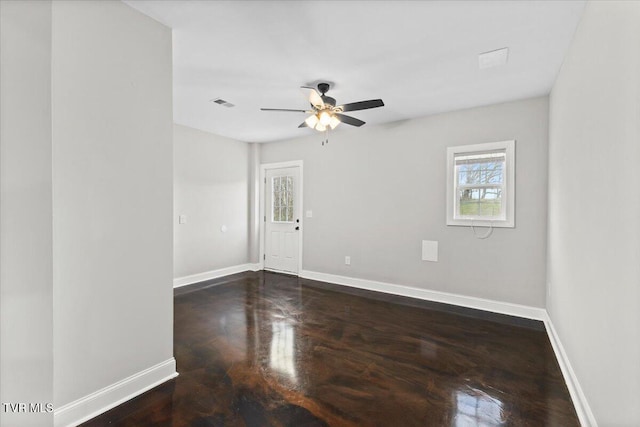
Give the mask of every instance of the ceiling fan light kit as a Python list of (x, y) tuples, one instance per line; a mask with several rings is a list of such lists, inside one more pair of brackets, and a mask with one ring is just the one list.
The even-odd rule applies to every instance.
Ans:
[[(344, 111), (355, 111), (385, 106), (381, 99), (362, 101), (336, 106), (336, 100), (326, 94), (331, 86), (327, 83), (318, 83), (317, 90), (313, 87), (303, 86), (301, 88), (309, 90), (309, 100), (312, 110), (279, 109), (267, 108), (261, 108), (262, 111), (274, 111), (299, 112), (311, 114), (306, 120), (297, 127), (308, 127), (320, 132), (326, 132), (335, 128), (341, 123), (359, 127), (365, 124), (365, 122), (356, 118), (342, 114)], [(328, 137), (326, 141), (323, 140), (323, 145), (328, 141)]]
[(305, 121), (306, 126), (310, 128), (315, 128), (315, 127), (319, 122), (319, 120), (317, 116), (315, 115), (310, 115)]

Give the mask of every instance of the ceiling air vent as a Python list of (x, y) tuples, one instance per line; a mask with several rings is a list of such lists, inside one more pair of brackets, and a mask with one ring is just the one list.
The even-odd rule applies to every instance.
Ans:
[(229, 108), (234, 107), (235, 105), (227, 101), (220, 98), (215, 98), (217, 99), (212, 99), (209, 101)]
[(484, 69), (496, 67), (506, 65), (508, 58), (508, 48), (506, 47), (504, 48), (482, 53), (478, 55), (478, 63), (480, 69)]

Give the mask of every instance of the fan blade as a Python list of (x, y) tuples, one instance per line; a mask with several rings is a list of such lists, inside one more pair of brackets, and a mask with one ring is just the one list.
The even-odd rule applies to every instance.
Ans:
[(299, 128), (303, 128), (308, 127), (307, 123), (305, 122), (307, 121), (303, 122), (297, 127)]
[(306, 89), (310, 92), (308, 98), (311, 105), (318, 109), (322, 109), (325, 108), (325, 104), (320, 95), (315, 88), (305, 86), (301, 86), (302, 89)]
[(383, 100), (379, 99), (370, 100), (351, 103), (345, 104), (341, 106), (342, 110), (344, 112), (361, 110), (375, 108), (384, 106)]
[(356, 118), (342, 114), (336, 113), (335, 116), (339, 118), (341, 122), (345, 123), (350, 125), (359, 127), (365, 124), (365, 122)]
[(311, 113), (313, 113), (314, 112), (306, 110), (288, 109), (284, 109), (266, 108), (262, 108), (259, 110), (264, 111), (275, 111), (292, 112)]

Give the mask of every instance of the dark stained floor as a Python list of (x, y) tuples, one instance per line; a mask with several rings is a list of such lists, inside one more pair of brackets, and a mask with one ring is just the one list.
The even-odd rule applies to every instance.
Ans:
[(565, 426), (580, 425), (542, 323), (452, 306), (371, 292), (266, 272), (249, 272), (175, 290), (175, 355), (180, 376), (82, 425), (87, 426), (407, 426)]

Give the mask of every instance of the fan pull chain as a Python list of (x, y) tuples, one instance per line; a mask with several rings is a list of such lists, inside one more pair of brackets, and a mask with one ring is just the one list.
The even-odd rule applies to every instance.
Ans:
[(325, 131), (325, 138), (326, 139), (322, 140), (322, 144), (323, 146), (329, 142), (328, 137), (329, 130), (328, 127)]

